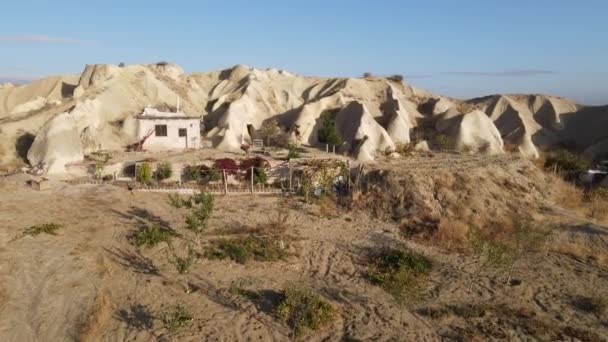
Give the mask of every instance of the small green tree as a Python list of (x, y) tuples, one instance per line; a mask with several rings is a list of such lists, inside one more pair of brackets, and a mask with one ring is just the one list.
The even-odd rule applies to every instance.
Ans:
[(323, 125), (318, 132), (318, 141), (323, 144), (329, 144), (327, 145), (337, 146), (342, 144), (342, 139), (335, 125), (335, 122), (332, 117), (331, 113), (327, 112), (322, 115)]
[(94, 174), (94, 178), (99, 180), (103, 178), (104, 169), (105, 167), (105, 163), (101, 161), (97, 161), (95, 164)]
[(588, 170), (591, 165), (589, 161), (579, 154), (576, 154), (564, 149), (560, 149), (549, 153), (547, 157), (544, 165), (546, 169), (557, 172), (564, 176), (566, 179), (571, 180), (575, 179), (582, 172)]
[(301, 154), (297, 148), (297, 146), (293, 144), (290, 144), (289, 147), (289, 151), (287, 157), (289, 159), (297, 159), (301, 157)]
[(259, 131), (261, 136), (264, 140), (266, 145), (270, 146), (272, 140), (276, 137), (281, 133), (281, 130), (276, 120), (266, 120), (262, 125)]
[(150, 184), (152, 181), (152, 167), (150, 163), (146, 162), (145, 162), (143, 163), (142, 163), (137, 166), (136, 179), (139, 182), (146, 184)]
[(167, 179), (171, 177), (173, 172), (172, 167), (172, 165), (168, 162), (162, 162), (157, 165), (156, 175), (157, 173), (158, 180), (163, 180)]

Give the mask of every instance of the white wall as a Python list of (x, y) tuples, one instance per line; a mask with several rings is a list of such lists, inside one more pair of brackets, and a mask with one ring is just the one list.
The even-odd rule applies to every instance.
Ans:
[[(159, 151), (181, 149), (197, 149), (201, 147), (200, 126), (200, 121), (197, 119), (138, 119), (138, 138), (143, 138), (148, 132), (153, 131), (152, 135), (146, 140), (143, 146), (143, 150), (154, 151)], [(167, 137), (155, 136), (155, 125), (167, 125)], [(180, 128), (187, 128), (187, 137), (179, 137), (178, 132)]]

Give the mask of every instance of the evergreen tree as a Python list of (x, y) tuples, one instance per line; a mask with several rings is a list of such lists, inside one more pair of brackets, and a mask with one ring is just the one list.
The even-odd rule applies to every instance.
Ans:
[(318, 139), (320, 143), (330, 145), (337, 146), (342, 144), (342, 139), (335, 125), (335, 123), (330, 113), (326, 113), (322, 115), (323, 122), (323, 126), (319, 129), (318, 134)]

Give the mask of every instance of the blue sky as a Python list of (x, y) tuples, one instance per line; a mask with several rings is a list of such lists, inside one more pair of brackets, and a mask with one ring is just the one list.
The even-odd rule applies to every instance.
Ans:
[(0, 15), (0, 79), (29, 79), (50, 74), (79, 73), (87, 63), (143, 63), (164, 60), (176, 62), (189, 72), (212, 70), (242, 64), (258, 67), (276, 67), (307, 75), (334, 76), (358, 76), (367, 71), (379, 75), (404, 74), (408, 83), (442, 94), (457, 97), (473, 97), (496, 93), (544, 93), (569, 97), (586, 104), (608, 104), (608, 0), (567, 1), (557, 0), (448, 1), (338, 0), (279, 1), (275, 0), (191, 1), (114, 0), (96, 1), (22, 1), (4, 1)]

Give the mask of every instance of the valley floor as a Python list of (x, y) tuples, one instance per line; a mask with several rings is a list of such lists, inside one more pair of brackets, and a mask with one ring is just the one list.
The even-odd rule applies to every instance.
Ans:
[[(140, 226), (156, 224), (174, 229), (178, 235), (174, 242), (177, 251), (182, 252), (193, 238), (183, 227), (183, 217), (167, 203), (167, 195), (131, 192), (112, 186), (64, 186), (48, 191), (35, 191), (22, 186), (5, 185), (0, 195), (0, 341), (53, 341), (68, 340), (123, 341), (177, 340), (182, 341), (247, 341), (290, 340), (291, 329), (276, 317), (276, 302), (286, 283), (304, 283), (329, 300), (337, 310), (337, 317), (330, 325), (301, 337), (305, 340), (357, 341), (520, 340), (531, 338), (542, 340), (608, 340), (608, 317), (588, 311), (586, 306), (592, 296), (608, 288), (608, 269), (595, 261), (547, 251), (534, 254), (517, 265), (515, 276), (522, 283), (512, 286), (504, 285), (505, 273), (488, 269), (478, 257), (464, 252), (447, 252), (441, 248), (406, 240), (396, 224), (375, 219), (364, 211), (348, 211), (324, 205), (302, 203), (298, 198), (233, 196), (216, 197), (216, 206), (203, 241), (243, 235), (258, 225), (268, 222), (278, 209), (288, 213), (289, 256), (285, 261), (236, 263), (232, 261), (198, 258), (188, 274), (179, 274), (168, 256), (167, 246), (163, 244), (151, 249), (138, 249), (128, 239)], [(432, 260), (433, 267), (423, 299), (402, 310), (387, 293), (367, 281), (368, 256), (371, 251), (403, 244)], [(552, 211), (546, 213), (548, 221), (559, 221), (557, 234), (577, 234), (608, 247), (608, 228)], [(177, 305), (185, 307), (193, 316), (193, 322), (172, 333), (163, 326), (162, 315)], [(22, 229), (49, 221), (63, 225), (56, 235), (20, 236)], [(234, 289), (244, 289), (257, 296), (247, 296)]]

